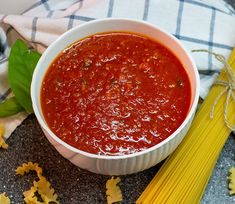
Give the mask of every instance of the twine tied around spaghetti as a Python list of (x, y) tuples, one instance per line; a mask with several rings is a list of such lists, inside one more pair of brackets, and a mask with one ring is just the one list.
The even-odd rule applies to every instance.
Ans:
[(223, 87), (222, 91), (221, 91), (215, 99), (213, 104), (211, 108), (210, 114), (210, 118), (213, 119), (214, 114), (214, 110), (220, 98), (225, 94), (226, 94), (226, 99), (224, 111), (224, 121), (226, 125), (231, 131), (235, 132), (235, 124), (230, 124), (230, 123), (227, 118), (228, 111), (229, 107), (229, 101), (232, 99), (233, 102), (235, 102), (235, 94), (234, 96), (235, 88), (235, 74), (223, 55), (218, 54), (207, 50), (205, 50), (201, 49), (203, 50), (192, 50), (192, 52), (206, 52), (212, 55), (219, 61), (223, 64), (225, 69), (227, 80), (227, 81), (222, 80), (218, 79), (213, 83), (213, 87), (214, 86), (218, 85)]

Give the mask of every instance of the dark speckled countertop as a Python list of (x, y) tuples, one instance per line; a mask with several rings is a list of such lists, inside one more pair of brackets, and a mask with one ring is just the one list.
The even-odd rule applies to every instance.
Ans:
[[(0, 149), (0, 192), (6, 192), (13, 204), (23, 203), (23, 191), (28, 190), (32, 185), (33, 180), (36, 179), (36, 174), (32, 173), (22, 177), (15, 175), (15, 169), (24, 162), (32, 161), (33, 162), (38, 162), (44, 171), (44, 175), (52, 184), (60, 198), (61, 204), (99, 204), (106, 203), (105, 190), (105, 184), (109, 176), (98, 175), (79, 168), (75, 166), (60, 155), (48, 141), (41, 130), (34, 115), (31, 115), (17, 128), (7, 142), (9, 146), (8, 150), (4, 150)], [(201, 204), (229, 204), (235, 203), (235, 196), (233, 197), (229, 196), (227, 178), (229, 169), (233, 166), (235, 166), (235, 140), (234, 135), (231, 134), (221, 153), (202, 200)], [(160, 165), (158, 165), (136, 174), (125, 176), (121, 176), (121, 182), (120, 186), (123, 193), (123, 203), (127, 204), (134, 203), (144, 189), (156, 173)], [(235, 7), (235, 0), (225, 0), (228, 2)]]
[[(60, 155), (48, 141), (41, 130), (34, 115), (30, 115), (16, 130), (8, 140), (9, 147), (8, 150), (0, 150), (0, 192), (6, 192), (11, 197), (12, 203), (22, 203), (23, 199), (22, 196), (22, 192), (28, 189), (32, 186), (32, 181), (36, 178), (36, 174), (32, 173), (23, 177), (15, 175), (15, 169), (24, 162), (32, 161), (33, 162), (38, 162), (43, 169), (45, 177), (51, 182), (61, 200), (61, 203), (70, 204), (84, 203), (85, 204), (106, 203), (105, 192), (105, 181), (111, 177), (99, 175), (78, 168)], [(124, 203), (134, 203), (134, 202), (150, 181), (156, 172), (158, 168), (157, 166), (145, 171), (137, 174), (121, 177), (122, 181), (120, 185), (124, 196)]]

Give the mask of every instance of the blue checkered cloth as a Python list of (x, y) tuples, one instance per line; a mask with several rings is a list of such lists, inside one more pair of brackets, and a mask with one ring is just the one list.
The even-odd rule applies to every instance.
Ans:
[[(229, 5), (222, 1), (210, 1), (214, 4), (212, 6), (209, 1), (197, 0), (166, 0), (164, 1), (158, 0), (66, 0), (62, 1), (48, 0), (35, 0), (35, 3), (28, 8), (20, 15), (8, 15), (0, 14), (0, 102), (6, 99), (11, 93), (7, 81), (6, 72), (7, 74), (7, 61), (10, 45), (18, 38), (25, 40), (29, 45), (42, 52), (60, 35), (71, 28), (91, 20), (102, 18), (132, 18), (147, 21), (164, 29), (179, 39), (190, 52), (193, 49), (206, 49), (223, 55), (228, 57), (235, 44), (235, 12)], [(204, 98), (208, 92), (209, 88), (222, 67), (223, 66), (209, 54), (191, 53), (196, 62), (201, 78), (201, 86), (200, 95)], [(7, 125), (7, 137), (14, 129), (25, 117), (20, 115), (12, 118), (16, 119), (17, 123), (14, 122)], [(6, 123), (3, 119), (0, 119), (0, 122)], [(8, 122), (14, 120), (11, 118)]]

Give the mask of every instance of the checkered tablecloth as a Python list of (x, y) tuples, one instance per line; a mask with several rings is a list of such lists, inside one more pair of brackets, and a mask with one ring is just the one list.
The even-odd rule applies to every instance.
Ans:
[[(179, 39), (190, 52), (193, 49), (205, 49), (222, 54), (227, 58), (235, 44), (235, 12), (229, 5), (222, 1), (216, 0), (211, 1), (193, 0), (92, 0), (35, 0), (35, 3), (28, 8), (20, 15), (8, 15), (0, 14), (0, 102), (5, 100), (11, 93), (7, 81), (7, 59), (11, 44), (18, 38), (25, 40), (29, 45), (42, 52), (61, 34), (73, 27), (92, 20), (102, 18), (132, 18), (147, 21), (164, 29)], [(214, 59), (211, 55), (203, 53), (191, 53), (196, 62), (201, 78), (201, 88), (200, 93), (201, 97), (205, 97), (209, 88), (222, 66), (221, 64)], [(4, 123), (7, 128), (7, 132), (6, 137), (8, 137), (27, 115), (24, 112), (16, 116), (4, 119), (0, 119), (0, 123)]]

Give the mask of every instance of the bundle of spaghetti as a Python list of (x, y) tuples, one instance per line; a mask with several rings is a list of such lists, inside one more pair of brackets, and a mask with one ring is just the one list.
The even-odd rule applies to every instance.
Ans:
[[(213, 86), (205, 100), (198, 111), (187, 134), (182, 142), (171, 156), (170, 155), (156, 175), (139, 198), (138, 197), (137, 204), (149, 204), (154, 203), (165, 204), (184, 203), (188, 204), (199, 203), (202, 197), (219, 155), (227, 139), (231, 132), (231, 130), (226, 126), (224, 118), (224, 110), (226, 103), (226, 94), (222, 95), (215, 106), (213, 119), (210, 118), (210, 111), (215, 101), (224, 89), (222, 86)], [(229, 100), (227, 118), (231, 122), (235, 112), (234, 101)], [(228, 61), (228, 63), (235, 72), (235, 49), (234, 48)], [(226, 81), (227, 77), (225, 69), (223, 69), (217, 79)]]

